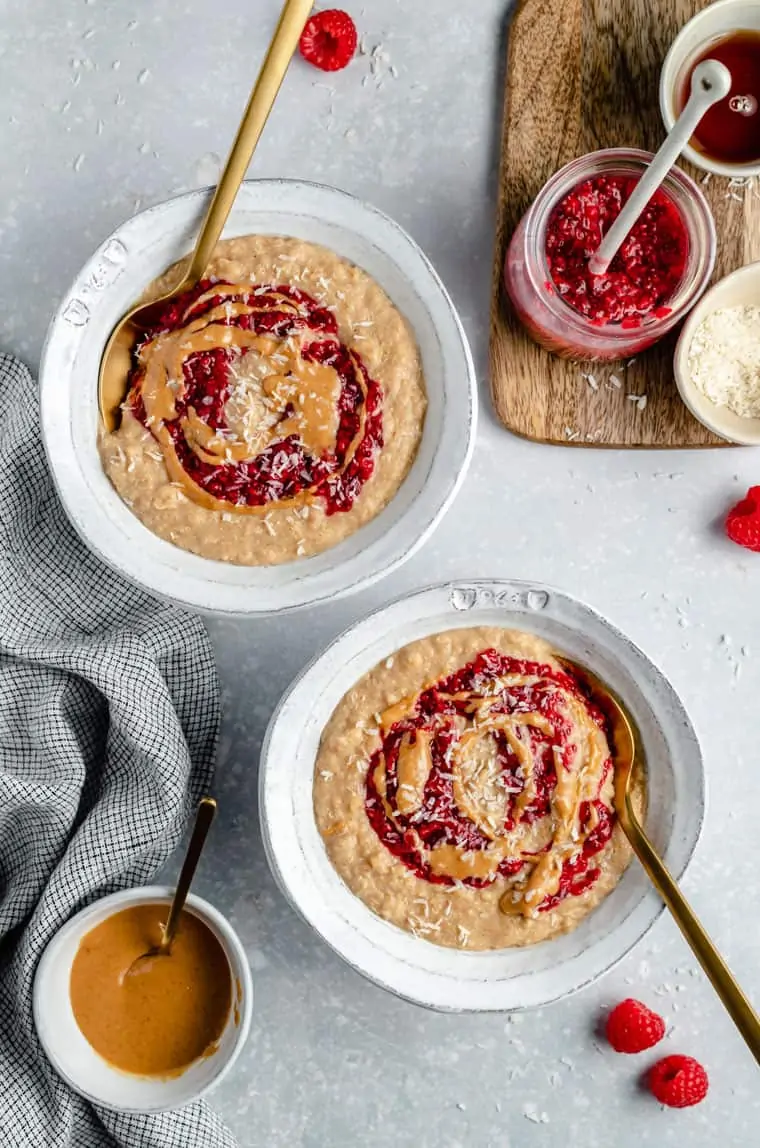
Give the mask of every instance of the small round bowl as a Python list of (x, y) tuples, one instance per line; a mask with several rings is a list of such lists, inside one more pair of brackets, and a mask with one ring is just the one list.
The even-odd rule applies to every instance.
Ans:
[[(739, 30), (760, 30), (760, 0), (716, 0), (694, 16), (682, 29), (674, 41), (664, 61), (660, 76), (659, 99), (662, 118), (667, 132), (672, 129), (678, 114), (676, 101), (678, 85), (687, 67), (697, 59), (713, 42)], [(683, 158), (705, 172), (736, 179), (760, 175), (760, 161), (742, 164), (730, 164), (713, 159), (688, 144), (681, 154)]]
[(731, 442), (742, 445), (760, 445), (760, 418), (743, 417), (722, 406), (715, 404), (696, 388), (691, 378), (688, 366), (688, 354), (694, 334), (703, 320), (716, 310), (747, 305), (760, 306), (760, 262), (755, 262), (739, 269), (722, 279), (711, 288), (692, 312), (681, 332), (674, 355), (674, 375), (681, 398), (692, 414), (707, 428)]
[(261, 751), (260, 804), (263, 838), (272, 870), (287, 899), (324, 940), (359, 973), (404, 999), (440, 1011), (509, 1011), (544, 1005), (572, 994), (607, 972), (646, 934), (663, 911), (663, 905), (635, 858), (609, 896), (571, 932), (532, 946), (485, 952), (464, 952), (437, 946), (381, 919), (347, 888), (332, 866), (315, 824), (312, 795), (314, 765), (324, 727), (339, 701), (364, 673), (411, 641), (449, 629), (487, 625), (530, 631), (597, 672), (624, 700), (640, 732), (647, 765), (648, 802), (647, 831), (676, 879), (682, 876), (698, 842), (705, 808), (704, 774), (698, 741), (684, 708), (667, 680), (636, 646), (597, 613), (563, 592), (526, 582), (480, 581), (437, 586), (396, 601), (345, 632), (297, 678), (274, 713)]
[(170, 902), (173, 890), (159, 885), (118, 892), (96, 902), (76, 915), (57, 933), (44, 952), (35, 976), (33, 991), (33, 1014), (38, 1035), (46, 1054), (59, 1075), (77, 1092), (93, 1103), (117, 1111), (158, 1112), (181, 1107), (203, 1096), (227, 1075), (245, 1044), (250, 1030), (253, 1001), (253, 985), (245, 951), (236, 933), (220, 913), (201, 898), (189, 895), (186, 908), (207, 925), (221, 944), (229, 962), (233, 988), (233, 1000), (229, 1019), (216, 1050), (190, 1065), (181, 1075), (166, 1079), (139, 1076), (119, 1071), (98, 1055), (87, 1041), (78, 1026), (71, 1007), (69, 986), (72, 964), (83, 936), (107, 918), (120, 911), (139, 904)]
[(178, 548), (151, 533), (121, 500), (103, 471), (96, 444), (98, 428), (97, 379), (103, 348), (112, 328), (152, 280), (191, 248), (211, 192), (202, 190), (183, 195), (141, 213), (122, 225), (99, 249), (73, 282), (49, 328), (40, 370), (41, 420), (44, 445), (63, 506), (84, 541), (104, 562), (153, 593), (202, 612), (244, 616), (269, 614), (329, 601), (372, 584), (402, 564), (424, 543), (444, 516), (463, 481), (473, 450), (477, 407), (477, 385), (471, 353), (455, 307), (429, 260), (400, 226), (378, 210), (337, 189), (298, 181), (266, 180), (243, 183), (224, 231), (224, 239), (253, 234), (291, 236), (322, 245), (364, 269), (386, 292), (410, 324), (419, 344), (428, 395), (424, 432), (416, 460), (397, 494), (379, 515), (340, 544), (313, 557), (271, 567), (247, 567), (209, 560)]

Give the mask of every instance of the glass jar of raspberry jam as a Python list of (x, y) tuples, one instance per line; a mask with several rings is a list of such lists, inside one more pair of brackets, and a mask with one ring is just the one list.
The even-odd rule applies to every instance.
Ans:
[(561, 169), (546, 184), (520, 222), (510, 242), (505, 265), (505, 286), (517, 314), (533, 340), (559, 356), (580, 360), (615, 360), (634, 356), (660, 339), (683, 318), (704, 292), (713, 270), (716, 250), (715, 226), (707, 201), (693, 180), (678, 168), (672, 169), (636, 224), (604, 276), (591, 276), (587, 262), (619, 213), (653, 154), (635, 149), (607, 149), (578, 158)]

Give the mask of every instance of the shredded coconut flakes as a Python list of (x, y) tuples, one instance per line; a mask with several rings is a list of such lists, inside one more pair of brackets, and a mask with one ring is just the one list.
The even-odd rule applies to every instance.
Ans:
[(691, 379), (698, 391), (716, 405), (726, 407), (739, 417), (760, 418), (760, 306), (741, 306), (718, 310), (707, 316), (697, 328), (688, 351), (688, 367)]

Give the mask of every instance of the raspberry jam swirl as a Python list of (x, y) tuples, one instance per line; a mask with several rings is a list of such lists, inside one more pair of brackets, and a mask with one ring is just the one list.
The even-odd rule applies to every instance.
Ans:
[(340, 341), (335, 316), (304, 292), (289, 286), (250, 286), (206, 281), (176, 299), (160, 313), (136, 349), (127, 402), (133, 414), (159, 443), (170, 478), (195, 502), (210, 509), (253, 515), (319, 502), (328, 515), (350, 510), (370, 477), (383, 444), (382, 390), (369, 374), (359, 355)]
[(371, 825), (386, 848), (420, 878), (434, 884), (485, 887), (500, 877), (508, 882), (499, 903), (503, 913), (532, 917), (588, 890), (601, 875), (593, 860), (610, 840), (614, 826), (612, 765), (603, 718), (569, 675), (548, 666), (507, 656), (489, 648), (453, 675), (392, 706), (379, 717), (380, 748), (371, 756), (366, 781), (365, 808)]

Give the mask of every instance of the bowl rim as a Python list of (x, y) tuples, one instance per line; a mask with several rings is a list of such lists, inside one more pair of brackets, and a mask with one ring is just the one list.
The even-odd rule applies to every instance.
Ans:
[[(233, 1068), (248, 1041), (252, 1022), (254, 994), (253, 980), (246, 952), (240, 937), (229, 921), (214, 905), (192, 892), (188, 894), (186, 908), (215, 927), (225, 951), (233, 982), (240, 980), (239, 1019), (231, 1048), (208, 1081), (179, 1102), (170, 1095), (172, 1085), (183, 1076), (167, 1078), (167, 1100), (153, 1105), (115, 1104), (105, 1101), (77, 1080), (69, 1071), (64, 1061), (45, 1039), (46, 1024), (41, 1018), (42, 997), (45, 979), (51, 972), (61, 944), (70, 937), (86, 934), (88, 922), (105, 908), (114, 909), (108, 916), (132, 905), (155, 902), (169, 903), (174, 893), (173, 887), (164, 885), (148, 885), (119, 890), (91, 902), (68, 919), (50, 938), (37, 965), (32, 985), (32, 1013), (36, 1033), (45, 1055), (53, 1069), (75, 1092), (94, 1104), (109, 1111), (147, 1114), (169, 1111), (201, 1099), (218, 1086)], [(127, 1082), (133, 1075), (123, 1072), (104, 1061), (109, 1071)]]
[(723, 408), (706, 400), (717, 412), (714, 420), (707, 417), (694, 401), (696, 389), (689, 375), (686, 363), (689, 348), (696, 330), (705, 317), (721, 307), (715, 305), (715, 299), (727, 288), (745, 279), (756, 282), (758, 303), (760, 307), (760, 259), (736, 269), (714, 283), (693, 308), (682, 328), (674, 350), (673, 361), (673, 374), (680, 397), (692, 415), (705, 427), (732, 444), (744, 446), (760, 446), (760, 418), (745, 418), (728, 413), (732, 418), (741, 419), (747, 424), (747, 435), (726, 428), (721, 421)]
[[(660, 72), (659, 91), (659, 104), (662, 119), (667, 133), (672, 130), (676, 117), (674, 107), (675, 84), (680, 68), (689, 54), (684, 50), (684, 45), (694, 31), (704, 24), (708, 28), (721, 18), (722, 13), (736, 7), (754, 5), (760, 10), (760, 0), (715, 0), (696, 13), (681, 28), (667, 52)], [(708, 174), (738, 179), (760, 175), (760, 159), (746, 164), (733, 164), (713, 159), (687, 144), (680, 157)], [(712, 37), (708, 29), (701, 43), (706, 44)], [(713, 35), (721, 35), (720, 31), (716, 29)]]
[[(444, 283), (420, 246), (399, 223), (371, 203), (338, 188), (308, 180), (272, 178), (243, 181), (225, 234), (255, 234), (255, 223), (235, 232), (235, 218), (245, 215), (320, 219), (325, 229), (343, 233), (377, 255), (417, 299), (443, 356), (444, 370), (426, 376), (429, 397), (435, 385), (440, 401), (439, 435), (428, 441), (427, 466), (414, 477), (419, 455), (395, 496), (382, 511), (339, 545), (346, 545), (385, 515), (410, 481), (417, 483), (392, 520), (349, 554), (330, 563), (331, 548), (310, 559), (268, 567), (248, 567), (201, 558), (153, 535), (129, 510), (129, 536), (110, 524), (109, 509), (87, 481), (96, 468), (92, 461), (79, 462), (68, 434), (60, 434), (59, 410), (72, 421), (72, 382), (61, 399), (60, 366), (53, 361), (62, 350), (72, 357), (63, 370), (71, 377), (75, 354), (69, 346), (86, 347), (87, 335), (71, 336), (64, 314), (83, 297), (95, 307), (98, 299), (89, 286), (114, 242), (137, 239), (138, 254), (146, 255), (145, 228), (155, 228), (172, 217), (171, 235), (179, 251), (189, 247), (205, 202), (214, 188), (201, 188), (170, 197), (123, 221), (99, 246), (69, 286), (49, 324), (41, 356), (39, 380), (43, 445), (56, 488), (71, 523), (90, 550), (120, 575), (158, 597), (216, 617), (265, 617), (333, 601), (364, 589), (395, 571), (421, 548), (443, 520), (463, 484), (474, 453), (479, 404), (478, 381), (471, 349), (460, 315)], [(436, 441), (444, 440), (455, 461), (443, 472)], [(149, 540), (156, 554), (141, 553), (140, 539)], [(278, 581), (276, 573), (290, 566), (290, 578)], [(317, 569), (308, 570), (308, 562), (324, 559)], [(288, 231), (284, 221), (278, 235)]]
[[(406, 606), (413, 606), (441, 593), (451, 596), (465, 588), (465, 593), (507, 593), (516, 590), (529, 600), (532, 594), (554, 596), (581, 610), (617, 643), (624, 643), (639, 666), (653, 676), (673, 707), (673, 728), (678, 727), (694, 751), (695, 825), (684, 859), (672, 873), (679, 883), (692, 863), (703, 833), (707, 803), (707, 782), (699, 739), (681, 699), (662, 670), (632, 641), (602, 614), (574, 595), (543, 583), (501, 577), (442, 582), (409, 592), (378, 608), (345, 629), (302, 669), (282, 696), (269, 722), (260, 753), (258, 791), (260, 824), (266, 857), (278, 888), (299, 917), (349, 966), (372, 983), (400, 999), (434, 1012), (471, 1014), (527, 1011), (563, 1000), (588, 987), (617, 966), (649, 933), (667, 908), (651, 886), (609, 935), (613, 935), (646, 902), (649, 907), (649, 915), (637, 932), (606, 964), (575, 984), (528, 1004), (462, 1006), (426, 1000), (391, 983), (357, 963), (326, 935), (290, 888), (280, 868), (277, 847), (273, 840), (268, 812), (270, 776), (277, 768), (271, 766), (272, 747), (282, 719), (293, 697), (324, 660), (340, 650), (344, 642), (371, 629), (374, 624)], [(511, 615), (503, 624), (504, 628), (520, 628)], [(439, 626), (426, 632), (433, 634), (455, 626), (453, 613), (450, 627)], [(485, 625), (474, 616), (469, 626)], [(486, 953), (472, 953), (466, 955), (478, 957)], [(594, 947), (594, 941), (584, 952)]]

